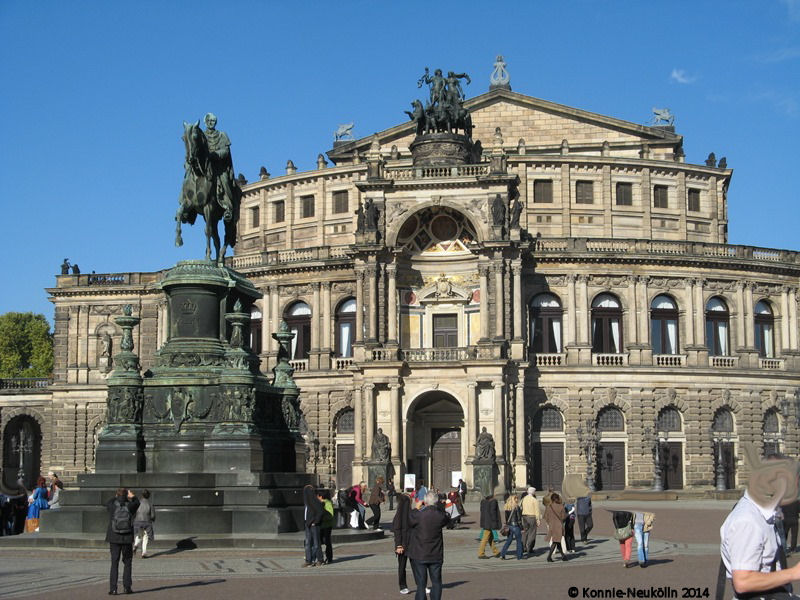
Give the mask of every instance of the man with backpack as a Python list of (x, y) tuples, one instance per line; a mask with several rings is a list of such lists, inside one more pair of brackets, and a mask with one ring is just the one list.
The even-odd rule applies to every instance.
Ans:
[(111, 560), (109, 591), (109, 595), (117, 595), (118, 573), (119, 559), (122, 558), (124, 568), (123, 573), (123, 587), (126, 594), (132, 593), (132, 564), (134, 535), (133, 526), (134, 517), (139, 507), (140, 503), (132, 491), (125, 488), (119, 488), (116, 492), (116, 496), (106, 504), (109, 515), (109, 524), (105, 540), (110, 544)]

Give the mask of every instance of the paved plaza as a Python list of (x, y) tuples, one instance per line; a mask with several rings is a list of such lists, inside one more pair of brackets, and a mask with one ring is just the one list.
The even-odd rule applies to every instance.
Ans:
[[(638, 597), (713, 597), (718, 565), (718, 530), (733, 501), (685, 500), (681, 501), (634, 502), (595, 502), (594, 527), (588, 544), (578, 542), (577, 553), (564, 562), (547, 563), (544, 537), (538, 535), (536, 556), (525, 560), (477, 560), (478, 504), (467, 504), (468, 515), (460, 529), (445, 532), (444, 596), (466, 599), (567, 598), (612, 597), (599, 595), (612, 588), (643, 594)], [(303, 568), (302, 546), (295, 549), (220, 550), (156, 548), (151, 559), (134, 561), (134, 592), (155, 599), (243, 597), (251, 595), (272, 598), (399, 598), (391, 532), (382, 540), (342, 545), (334, 549), (335, 563), (324, 567)], [(107, 597), (108, 557), (107, 551), (28, 548), (11, 549), (5, 543), (0, 551), (0, 597), (50, 598), (55, 597), (89, 599)], [(623, 568), (617, 542), (611, 536), (610, 509), (645, 509), (656, 513), (656, 521), (650, 544), (649, 568)], [(383, 520), (387, 526), (393, 513), (386, 512)], [(413, 593), (413, 577), (408, 567), (408, 580)]]

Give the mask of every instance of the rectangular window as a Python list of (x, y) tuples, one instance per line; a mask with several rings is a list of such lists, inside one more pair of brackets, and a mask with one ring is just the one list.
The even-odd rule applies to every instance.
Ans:
[(618, 182), (616, 185), (616, 204), (626, 206), (632, 206), (632, 184), (624, 182)]
[(457, 324), (458, 316), (455, 314), (439, 314), (433, 316), (433, 334), (434, 348), (458, 347), (458, 333)]
[(700, 212), (700, 190), (696, 189), (688, 189), (687, 194), (687, 207), (688, 211), (696, 212)]
[(274, 223), (281, 223), (285, 221), (285, 200), (281, 200), (273, 203), (274, 209)]
[(534, 180), (534, 203), (553, 203), (552, 180)]
[(333, 192), (333, 213), (336, 214), (347, 213), (349, 210), (348, 191), (344, 190), (345, 191), (337, 191)]
[(655, 185), (653, 189), (653, 204), (654, 208), (659, 208), (664, 209), (668, 208), (668, 191), (667, 186), (663, 185)]
[(576, 181), (576, 204), (593, 204), (593, 182), (589, 181)]
[(251, 228), (256, 228), (260, 226), (260, 206), (255, 206), (250, 208), (250, 214), (251, 218), (250, 221)]
[(301, 214), (302, 218), (309, 218), (314, 217), (315, 210), (314, 201), (314, 196), (303, 196), (300, 198), (301, 206)]

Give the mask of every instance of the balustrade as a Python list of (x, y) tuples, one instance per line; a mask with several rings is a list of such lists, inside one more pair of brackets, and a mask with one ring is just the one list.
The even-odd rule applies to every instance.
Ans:
[(540, 353), (532, 355), (535, 362), (536, 366), (560, 366), (565, 364), (565, 354), (561, 353)]
[(737, 366), (739, 358), (737, 355), (736, 357), (730, 356), (713, 356), (709, 358), (712, 367), (732, 368)]
[(653, 355), (655, 365), (663, 367), (683, 367), (686, 363), (686, 355), (669, 354)]
[(778, 370), (785, 370), (785, 363), (784, 359), (770, 358), (759, 358), (759, 368), (763, 369)]
[(298, 359), (294, 360), (289, 361), (290, 366), (294, 369), (295, 373), (300, 372), (308, 371), (309, 367), (309, 359)]
[(4, 378), (0, 380), (0, 389), (36, 389), (47, 388), (52, 382), (52, 378)]
[(593, 363), (595, 366), (608, 367), (613, 367), (626, 366), (628, 362), (628, 354), (593, 354)]

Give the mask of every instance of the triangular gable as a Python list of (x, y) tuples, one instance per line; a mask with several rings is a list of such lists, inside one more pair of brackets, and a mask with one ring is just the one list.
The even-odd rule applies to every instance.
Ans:
[[(598, 146), (607, 141), (611, 144), (634, 144), (673, 145), (680, 144), (683, 137), (663, 128), (646, 126), (566, 106), (502, 89), (497, 89), (465, 101), (464, 106), (470, 110), (474, 126), (473, 139), (482, 141), (485, 148), (493, 144), (495, 128), (500, 126), (505, 147), (516, 147), (519, 140), (523, 139), (528, 147), (551, 147), (559, 145), (564, 138), (573, 147)], [(384, 152), (394, 145), (404, 152), (415, 137), (414, 123), (409, 121), (377, 133), (378, 139)], [(368, 149), (374, 136), (369, 136), (338, 145), (327, 154), (335, 161), (351, 159), (355, 150), (360, 154)]]

